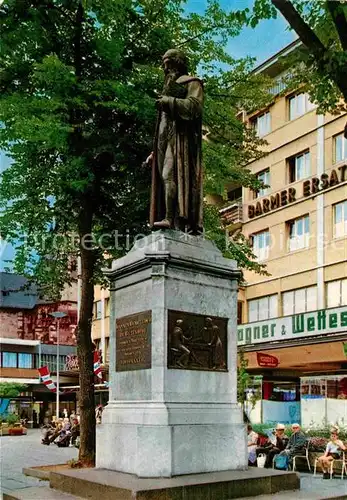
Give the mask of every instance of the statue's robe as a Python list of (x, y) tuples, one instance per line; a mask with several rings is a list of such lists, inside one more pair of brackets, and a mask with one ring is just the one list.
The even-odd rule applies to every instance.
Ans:
[[(186, 228), (193, 233), (201, 232), (203, 224), (203, 183), (202, 160), (202, 120), (203, 98), (203, 84), (198, 78), (187, 75), (183, 75), (175, 81), (181, 89), (181, 98), (166, 95), (162, 99), (162, 111), (159, 116), (158, 121), (153, 154), (152, 173), (152, 185), (150, 219), (150, 225), (165, 218), (165, 209), (164, 186), (160, 175), (163, 170), (163, 164), (159, 164), (158, 148), (161, 141), (172, 141), (170, 145), (174, 153), (174, 179), (177, 187), (176, 200), (175, 221), (179, 220), (180, 229)], [(166, 119), (170, 120), (171, 131), (168, 137), (160, 137), (160, 123), (163, 118), (163, 113), (167, 113)]]

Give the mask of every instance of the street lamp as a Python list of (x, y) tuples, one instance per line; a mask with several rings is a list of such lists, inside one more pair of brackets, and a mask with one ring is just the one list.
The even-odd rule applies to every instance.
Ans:
[(59, 334), (59, 328), (60, 322), (59, 320), (68, 315), (65, 313), (60, 311), (56, 311), (48, 314), (56, 319), (57, 327), (57, 352), (56, 357), (57, 355), (56, 370), (56, 418), (59, 419), (59, 339), (60, 341)]

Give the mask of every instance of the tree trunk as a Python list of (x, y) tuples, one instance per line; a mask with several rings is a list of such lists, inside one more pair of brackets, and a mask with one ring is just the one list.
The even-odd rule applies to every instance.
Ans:
[[(79, 366), (79, 383), (80, 387), (79, 396), (80, 420), (80, 436), (79, 461), (85, 466), (94, 466), (95, 462), (96, 430), (94, 387), (93, 352), (93, 345), (91, 335), (92, 318), (94, 295), (94, 283), (93, 278), (95, 263), (95, 256), (92, 248), (81, 244), (81, 279), (82, 283), (80, 313), (78, 326), (77, 343), (77, 350)], [(84, 219), (80, 227), (80, 234), (81, 240), (83, 243), (83, 236), (91, 233), (92, 219), (92, 214), (90, 210), (83, 212), (82, 218)]]

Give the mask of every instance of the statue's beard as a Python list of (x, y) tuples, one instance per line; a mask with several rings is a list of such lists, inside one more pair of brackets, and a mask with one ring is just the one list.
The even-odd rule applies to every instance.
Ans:
[(181, 74), (176, 68), (175, 70), (170, 68), (170, 69), (165, 72), (165, 78), (163, 90), (163, 95), (171, 95), (169, 91), (169, 90), (176, 81), (181, 75)]

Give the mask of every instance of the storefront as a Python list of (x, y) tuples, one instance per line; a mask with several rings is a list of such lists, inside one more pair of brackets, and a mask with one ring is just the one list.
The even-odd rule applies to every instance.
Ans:
[(334, 309), (330, 309), (254, 323), (239, 326), (238, 333), (239, 348), (244, 350), (249, 373), (257, 378), (261, 377), (261, 397), (249, 414), (252, 422), (276, 422), (291, 423), (298, 421), (307, 426), (337, 423), (344, 426), (347, 419), (347, 356), (346, 352), (347, 330), (347, 306)]

